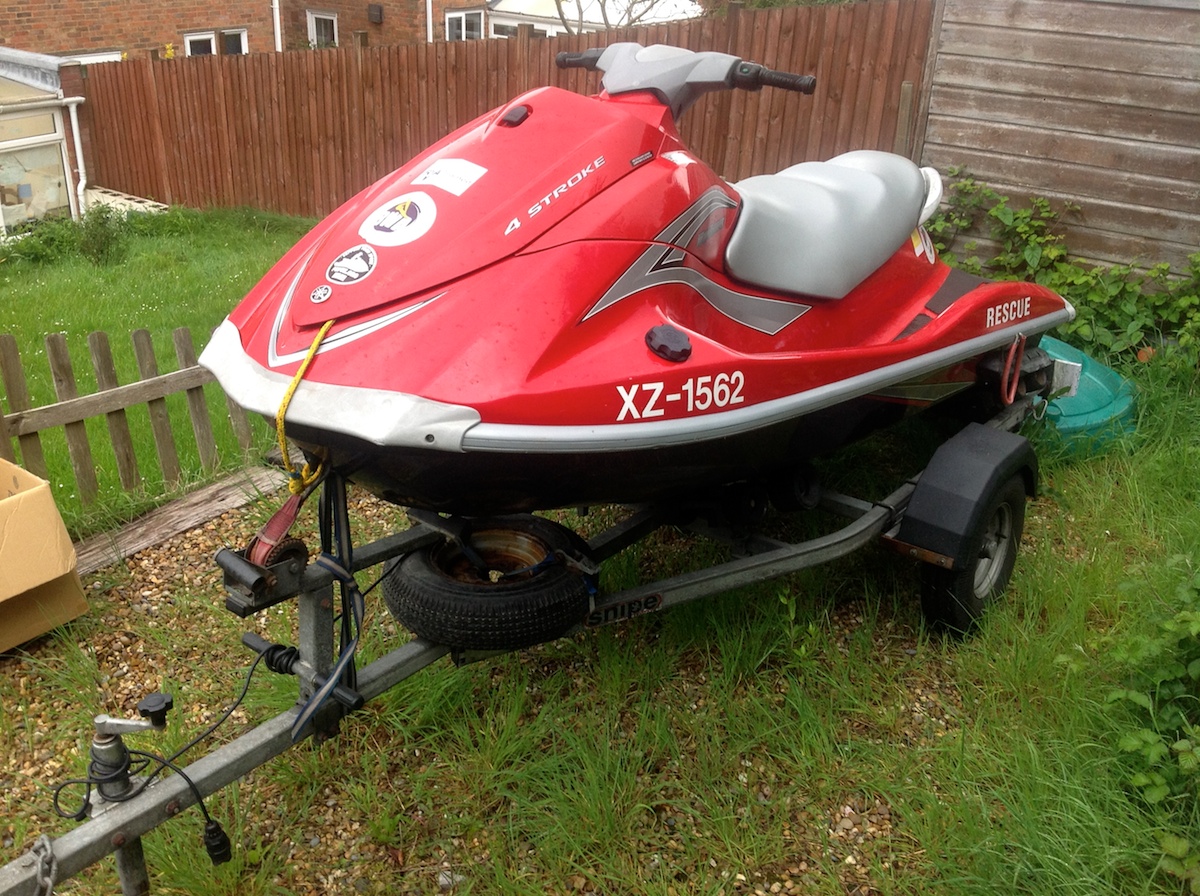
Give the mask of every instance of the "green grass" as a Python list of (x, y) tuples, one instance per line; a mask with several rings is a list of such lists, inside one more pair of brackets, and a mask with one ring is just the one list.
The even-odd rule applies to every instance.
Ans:
[[(69, 247), (45, 250), (50, 257), (40, 264), (20, 257), (31, 250), (19, 243), (0, 247), (0, 333), (13, 334), (20, 352), (33, 407), (56, 402), (43, 339), (51, 332), (65, 334), (80, 395), (97, 391), (86, 338), (94, 331), (107, 332), (121, 384), (140, 379), (129, 335), (136, 328), (150, 331), (161, 374), (179, 368), (171, 336), (176, 328), (189, 327), (198, 353), (214, 328), (276, 260), (309, 228), (310, 222), (246, 210), (199, 212), (179, 209), (160, 215), (134, 215), (128, 222), (128, 253), (116, 263), (97, 265)], [(86, 423), (101, 490), (96, 504), (85, 506), (79, 496), (61, 428), (41, 435), (51, 483), (68, 528), (75, 537), (102, 531), (207, 478), (201, 468), (183, 395), (167, 398), (184, 480), (181, 489), (171, 489), (164, 483), (152, 440), (148, 412), (143, 404), (127, 411), (144, 488), (129, 494), (121, 488), (104, 420), (98, 417)], [(223, 395), (214, 385), (204, 388), (218, 445), (219, 471), (235, 470), (246, 462), (229, 426)], [(264, 447), (270, 443), (264, 426), (257, 428)]]
[[(342, 735), (321, 746), (301, 744), (208, 802), (235, 842), (235, 861), (214, 870), (203, 853), (194, 809), (145, 837), (155, 892), (187, 894), (382, 893), (475, 893), (726, 894), (780, 891), (810, 894), (1180, 894), (1180, 882), (1159, 868), (1164, 817), (1137, 799), (1118, 743), (1130, 720), (1106, 699), (1126, 678), (1110, 646), (1147, 630), (1171, 609), (1181, 572), (1170, 558), (1200, 556), (1200, 374), (1157, 361), (1127, 369), (1141, 393), (1138, 433), (1092, 457), (1072, 457), (1041, 437), (1043, 495), (1029, 507), (1023, 548), (1006, 602), (990, 611), (979, 634), (959, 643), (930, 634), (920, 622), (913, 564), (875, 547), (816, 570), (460, 669), (442, 662), (402, 683), (343, 723)], [(295, 621), (290, 605), (242, 622), (220, 611), (220, 586), (208, 560), (213, 536), (237, 545), (270, 508), (264, 503), (197, 539), (180, 539), (171, 550), (197, 554), (187, 578), (173, 581), (155, 616), (134, 611), (155, 570), (109, 571), (89, 582), (92, 613), (26, 650), (0, 660), (0, 862), (17, 858), (40, 832), (61, 833), (74, 826), (49, 812), (49, 785), (82, 773), (92, 714), (129, 714), (143, 692), (172, 689), (179, 707), (166, 735), (130, 741), (166, 750), (187, 740), (236, 693), (249, 658), (237, 641), (247, 626), (293, 641)], [(706, 561), (710, 548), (666, 531), (608, 563), (602, 581), (609, 590)], [(904, 470), (893, 434), (845, 454), (827, 477), (848, 490), (882, 493)], [(292, 705), (295, 680), (261, 673), (244, 707), (223, 738)], [(404, 638), (373, 593), (362, 651), (377, 657)], [(103, 862), (83, 876), (74, 893), (113, 892), (112, 865)], [(386, 532), (397, 514), (371, 512), (355, 510), (364, 538)], [(314, 541), (311, 508), (300, 527)], [(578, 522), (596, 526), (603, 511)]]

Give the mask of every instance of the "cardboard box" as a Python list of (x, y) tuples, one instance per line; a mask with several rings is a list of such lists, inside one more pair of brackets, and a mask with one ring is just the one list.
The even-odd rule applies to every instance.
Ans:
[(49, 483), (0, 458), (0, 653), (21, 644), (81, 615), (89, 608), (76, 569), (75, 551), (52, 496)]

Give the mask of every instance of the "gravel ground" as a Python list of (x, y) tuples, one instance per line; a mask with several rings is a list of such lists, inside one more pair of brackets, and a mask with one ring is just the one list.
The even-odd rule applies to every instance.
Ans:
[[(85, 579), (92, 608), (91, 620), (0, 658), (0, 694), (11, 722), (0, 727), (0, 784), (6, 821), (0, 822), (0, 863), (20, 856), (41, 833), (60, 834), (74, 825), (52, 813), (47, 788), (84, 770), (92, 714), (136, 716), (136, 704), (150, 689), (176, 690), (175, 731), (193, 733), (221, 713), (251, 657), (212, 648), (235, 643), (249, 624), (267, 636), (278, 625), (269, 612), (241, 621), (220, 609), (220, 580), (211, 558), (220, 546), (244, 544), (271, 508), (264, 502), (224, 515)], [(496, 843), (485, 836), (414, 850), (384, 846), (368, 833), (371, 819), (348, 812), (338, 786), (325, 785), (302, 820), (289, 819), (289, 801), (279, 782), (296, 778), (271, 774), (268, 767), (252, 776), (254, 809), (243, 825), (241, 849), (249, 842), (289, 857), (289, 870), (272, 882), (288, 893), (449, 892), (459, 888), (463, 864), (486, 863)], [(796, 858), (777, 867), (691, 869), (695, 877), (723, 880), (725, 893), (805, 893), (834, 870), (845, 893), (863, 896), (880, 892), (871, 870), (920, 862), (921, 849), (906, 834), (894, 808), (877, 799), (850, 792), (832, 804), (794, 809), (783, 834)], [(892, 708), (896, 723), (881, 731), (858, 719), (845, 720), (858, 736), (905, 747), (929, 742), (955, 731), (962, 717), (962, 700), (932, 663), (910, 676), (904, 705)], [(905, 663), (918, 649), (915, 634), (879, 622), (874, 647), (879, 663)], [(367, 537), (392, 530), (401, 514), (396, 508), (358, 497), (351, 514), (357, 529)], [(660, 816), (648, 862), (671, 863), (686, 846), (669, 832), (686, 821)], [(863, 624), (857, 604), (836, 609), (828, 649), (842, 650)], [(757, 788), (760, 803), (772, 800), (770, 772), (747, 760), (743, 783)], [(547, 892), (601, 893), (602, 887), (579, 874)], [(680, 676), (694, 692), (695, 707), (710, 699), (703, 669)], [(224, 736), (232, 737), (252, 724), (249, 710), (237, 710)], [(84, 876), (101, 882), (93, 892), (112, 891), (112, 876), (106, 865)], [(373, 704), (347, 724), (371, 726)], [(413, 768), (428, 768), (425, 758), (407, 757)], [(404, 823), (421, 824), (419, 808)], [(390, 620), (377, 618), (372, 623), (392, 630)], [(312, 530), (308, 510), (300, 526)], [(538, 663), (536, 652), (523, 661)]]

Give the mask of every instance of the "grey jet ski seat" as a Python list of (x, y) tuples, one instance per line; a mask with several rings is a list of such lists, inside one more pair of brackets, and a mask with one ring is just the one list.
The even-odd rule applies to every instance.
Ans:
[(755, 176), (731, 185), (743, 201), (726, 252), (727, 271), (736, 279), (765, 288), (826, 298), (842, 298), (889, 258), (936, 209), (943, 193), (940, 176), (932, 168), (919, 168), (905, 157), (885, 152), (862, 150), (842, 154), (824, 162), (804, 162), (771, 175)]

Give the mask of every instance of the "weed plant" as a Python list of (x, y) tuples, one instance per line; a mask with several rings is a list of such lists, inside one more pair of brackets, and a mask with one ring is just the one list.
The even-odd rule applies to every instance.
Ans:
[[(1064, 336), (1086, 350), (1103, 354), (1163, 350), (1185, 366), (1195, 366), (1200, 359), (1200, 252), (1190, 255), (1185, 269), (1173, 277), (1167, 264), (1146, 264), (1141, 261), (1125, 265), (1085, 266), (1071, 259), (1058, 225), (1060, 214), (1078, 211), (1073, 205), (1057, 211), (1045, 197), (1030, 197), (1025, 206), (977, 181), (961, 169), (951, 168), (946, 207), (926, 225), (944, 259), (969, 271), (995, 278), (1025, 280), (1047, 286), (1073, 302), (1077, 312), (1076, 319), (1062, 328)], [(976, 255), (959, 256), (946, 250), (953, 245), (970, 254), (978, 245), (967, 237), (982, 232), (992, 239), (996, 254), (983, 261)]]

